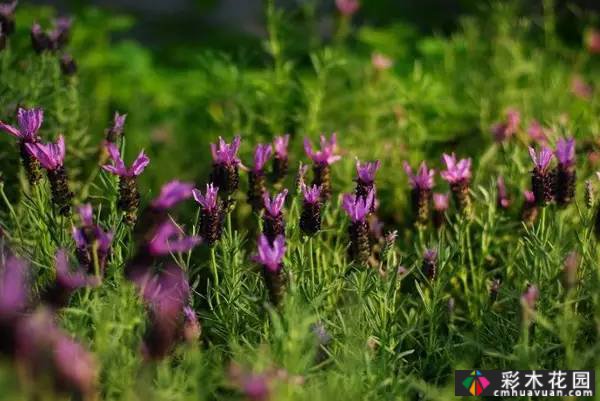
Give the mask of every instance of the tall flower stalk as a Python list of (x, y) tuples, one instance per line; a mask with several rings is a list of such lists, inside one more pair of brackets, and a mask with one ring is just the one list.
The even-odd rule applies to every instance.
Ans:
[(112, 161), (112, 165), (107, 165), (101, 166), (104, 170), (119, 177), (119, 194), (118, 207), (124, 214), (124, 218), (127, 224), (132, 225), (136, 222), (140, 200), (140, 196), (137, 187), (137, 178), (144, 170), (151, 161), (142, 150), (129, 168), (125, 165), (118, 148), (114, 143), (106, 142), (106, 148)]

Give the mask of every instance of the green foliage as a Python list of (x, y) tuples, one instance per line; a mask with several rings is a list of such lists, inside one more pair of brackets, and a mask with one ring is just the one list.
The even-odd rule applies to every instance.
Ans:
[[(520, 17), (514, 6), (498, 3), (478, 17), (465, 17), (451, 36), (422, 36), (414, 27), (398, 22), (385, 27), (364, 26), (327, 42), (293, 24), (298, 20), (310, 27), (315, 11), (307, 4), (301, 18), (276, 9), (273, 2), (266, 2), (268, 40), (243, 54), (216, 51), (213, 47), (186, 49), (184, 66), (164, 61), (159, 54), (131, 40), (117, 39), (134, 26), (134, 20), (88, 7), (78, 12), (70, 48), (80, 67), (77, 77), (62, 77), (55, 54), (36, 55), (28, 48), (28, 26), (35, 18), (48, 24), (52, 10), (24, 7), (17, 12), (18, 30), (7, 49), (0, 53), (0, 119), (12, 121), (17, 105), (42, 106), (46, 112), (41, 134), (46, 140), (64, 132), (67, 139), (67, 165), (77, 204), (89, 201), (98, 209), (101, 223), (116, 233), (103, 286), (78, 292), (60, 313), (61, 325), (92, 349), (101, 367), (99, 397), (108, 400), (242, 400), (228, 373), (232, 361), (254, 373), (277, 371), (272, 400), (348, 400), (448, 399), (453, 396), (453, 368), (592, 369), (599, 366), (597, 333), (600, 314), (596, 242), (592, 230), (594, 214), (583, 201), (583, 180), (593, 179), (598, 143), (600, 102), (597, 89), (586, 100), (570, 92), (574, 73), (591, 83), (598, 78), (598, 57), (563, 43), (553, 28), (551, 9), (541, 21)], [(173, 257), (189, 276), (193, 291), (191, 302), (204, 328), (198, 344), (180, 344), (169, 358), (156, 363), (143, 360), (139, 348), (148, 316), (135, 291), (122, 275), (124, 263), (135, 252), (130, 229), (123, 224), (116, 206), (117, 180), (98, 169), (103, 133), (115, 109), (128, 114), (125, 134), (127, 162), (144, 147), (153, 161), (139, 181), (144, 205), (163, 183), (176, 177), (204, 186), (211, 166), (208, 143), (239, 132), (243, 138), (241, 157), (250, 165), (253, 145), (285, 132), (291, 132), (290, 159), (294, 171), (302, 156), (302, 137), (337, 131), (344, 160), (333, 166), (334, 198), (324, 212), (323, 231), (313, 238), (302, 237), (298, 226), (302, 200), (298, 194), (290, 196), (286, 213), (287, 252), (284, 264), (288, 283), (285, 300), (278, 309), (268, 304), (260, 272), (252, 261), (259, 220), (244, 203), (245, 181), (222, 239), (215, 247)], [(19, 166), (13, 139), (0, 137), (1, 199), (0, 226), (13, 250), (30, 261), (37, 295), (54, 279), (53, 255), (60, 246), (73, 251), (70, 219), (58, 217), (50, 204), (48, 184), (30, 189)], [(412, 227), (409, 190), (401, 162), (430, 161), (439, 172), (442, 152), (473, 157), (473, 220), (462, 219), (452, 211), (444, 229)], [(533, 226), (520, 223), (521, 192), (530, 185), (527, 124), (535, 118), (547, 127), (552, 144), (561, 135), (573, 135), (578, 141), (577, 201), (564, 210), (553, 205), (545, 208)], [(347, 258), (347, 225), (336, 194), (352, 190), (354, 158), (383, 161), (377, 179), (380, 215), (387, 230), (400, 230), (396, 247), (378, 266), (369, 269), (355, 265)], [(494, 143), (489, 126), (503, 119), (508, 106), (521, 110), (522, 125), (509, 143)], [(3, 399), (20, 400), (26, 392), (11, 364), (0, 359), (0, 386)], [(520, 296), (530, 282), (542, 290), (533, 333), (522, 317)], [(580, 255), (577, 287), (568, 291), (560, 282), (564, 258), (573, 249)], [(425, 248), (438, 249), (438, 277), (430, 283), (420, 271)], [(504, 175), (513, 204), (508, 211), (497, 208), (495, 178)], [(189, 203), (178, 218), (188, 232), (196, 230), (199, 213)], [(378, 51), (394, 59), (393, 68), (381, 72), (370, 64), (371, 53)], [(319, 347), (313, 328), (321, 323), (332, 338), (327, 347)], [(496, 302), (490, 302), (489, 287), (497, 275), (504, 277)]]

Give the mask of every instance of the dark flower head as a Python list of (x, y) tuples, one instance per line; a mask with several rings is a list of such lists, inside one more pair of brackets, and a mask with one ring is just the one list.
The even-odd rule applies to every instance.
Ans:
[(27, 304), (28, 298), (28, 265), (23, 260), (11, 255), (7, 257), (1, 256), (4, 263), (0, 267), (0, 321), (7, 319), (11, 319), (24, 310)]
[(531, 204), (535, 204), (535, 202), (536, 202), (534, 193), (531, 191), (525, 191), (523, 192), (524, 198), (526, 203)]
[(70, 31), (72, 24), (72, 19), (68, 17), (60, 17), (54, 20), (54, 28), (49, 35), (54, 44), (55, 49), (59, 49), (63, 47), (68, 41)]
[(341, 156), (333, 154), (337, 151), (337, 140), (336, 135), (337, 134), (333, 133), (328, 141), (324, 135), (320, 135), (320, 142), (321, 150), (314, 150), (312, 143), (309, 138), (305, 138), (304, 143), (304, 148), (307, 155), (315, 164), (322, 164), (329, 165), (340, 160)]
[(345, 16), (351, 16), (356, 13), (359, 9), (360, 8), (360, 4), (359, 0), (336, 0), (336, 6), (341, 14)]
[(276, 195), (272, 199), (266, 192), (263, 197), (264, 201), (265, 212), (274, 217), (281, 215), (286, 198), (288, 193), (288, 189), (284, 189), (282, 192)]
[(77, 64), (73, 56), (67, 53), (64, 53), (64, 54), (60, 56), (60, 60), (59, 61), (61, 70), (64, 76), (68, 76), (67, 77), (75, 75), (77, 71)]
[(438, 252), (434, 249), (426, 249), (424, 253), (423, 254), (423, 259), (428, 262), (433, 263), (437, 261)]
[(206, 191), (204, 196), (198, 189), (193, 189), (193, 196), (197, 203), (199, 203), (205, 211), (214, 211), (218, 206), (218, 188), (211, 183), (206, 185)]
[(46, 170), (53, 171), (63, 166), (65, 154), (65, 142), (64, 137), (60, 135), (56, 143), (50, 143), (46, 144), (38, 143), (26, 143), (27, 148), (31, 155), (35, 157)]
[(19, 108), (17, 112), (17, 118), (18, 128), (0, 121), (0, 129), (13, 136), (25, 142), (37, 142), (38, 138), (38, 133), (43, 121), (44, 113), (42, 109), (38, 108), (29, 109)]
[(570, 167), (574, 165), (575, 157), (575, 140), (572, 138), (563, 139), (565, 138), (560, 138), (557, 142), (555, 155), (558, 161), (562, 166), (566, 168)]
[(150, 159), (145, 154), (143, 150), (139, 153), (136, 159), (129, 168), (127, 168), (122, 158), (118, 148), (114, 143), (108, 142), (106, 144), (106, 148), (113, 162), (113, 165), (107, 165), (101, 166), (104, 170), (120, 177), (135, 177), (139, 176), (150, 162)]
[(166, 255), (173, 253), (188, 252), (201, 242), (201, 238), (197, 236), (186, 236), (180, 228), (170, 220), (167, 220), (157, 228), (153, 237), (149, 244), (149, 250), (152, 255), (157, 256)]
[(378, 160), (374, 162), (367, 162), (363, 164), (357, 159), (356, 162), (356, 166), (357, 176), (360, 181), (366, 184), (371, 184), (374, 182), (376, 173), (380, 167), (380, 161)]
[(266, 164), (270, 157), (272, 152), (272, 148), (270, 144), (258, 144), (255, 149), (254, 158), (254, 164), (252, 170), (254, 173), (262, 172)]
[(67, 251), (63, 249), (57, 251), (55, 258), (56, 268), (56, 280), (58, 285), (63, 289), (70, 292), (80, 288), (89, 287), (94, 287), (100, 284), (98, 277), (87, 275), (84, 271), (79, 268), (72, 270), (69, 263)]
[(357, 222), (364, 221), (365, 218), (369, 213), (374, 200), (374, 190), (371, 190), (366, 198), (362, 197), (358, 197), (352, 194), (345, 194), (343, 198), (343, 207), (352, 222), (356, 223)]
[(86, 395), (92, 394), (97, 385), (98, 373), (98, 367), (95, 359), (91, 353), (80, 344), (65, 334), (61, 334), (56, 340), (53, 349), (53, 359), (57, 383), (59, 389), (67, 391), (73, 391), (79, 394)]
[(274, 239), (272, 246), (271, 244), (265, 235), (260, 235), (258, 242), (258, 253), (253, 257), (254, 261), (262, 265), (271, 271), (276, 272), (281, 270), (283, 258), (286, 250), (284, 235), (279, 235)]
[(241, 141), (241, 137), (236, 135), (230, 145), (223, 140), (220, 136), (218, 144), (210, 144), (212, 157), (215, 164), (226, 165), (234, 165), (238, 166), (240, 164), (240, 160), (238, 157), (238, 153)]
[(439, 193), (434, 193), (433, 196), (433, 205), (435, 210), (441, 212), (445, 212), (449, 207), (449, 194)]
[(288, 156), (288, 146), (290, 137), (289, 133), (285, 135), (275, 137), (273, 142), (274, 152), (275, 157), (279, 159), (286, 159)]
[(443, 160), (446, 166), (446, 170), (441, 172), (440, 174), (442, 178), (451, 184), (460, 182), (469, 181), (471, 177), (471, 160), (470, 158), (457, 161), (455, 154), (454, 153), (450, 155), (443, 154)]
[(315, 204), (320, 202), (321, 196), (321, 189), (319, 186), (315, 185), (310, 186), (304, 185), (302, 187), (304, 201), (310, 204)]
[(422, 162), (416, 174), (414, 174), (412, 169), (410, 165), (405, 161), (403, 164), (404, 169), (409, 179), (410, 186), (414, 189), (423, 189), (428, 190), (433, 189), (434, 184), (435, 169), (428, 169), (427, 165), (425, 161)]
[(529, 153), (532, 160), (535, 165), (535, 168), (541, 173), (545, 173), (548, 169), (550, 165), (551, 161), (553, 157), (553, 154), (551, 149), (547, 147), (542, 147), (541, 151), (537, 154), (534, 149), (535, 148), (529, 147)]
[(87, 249), (97, 245), (97, 251), (101, 264), (109, 252), (113, 237), (113, 232), (105, 231), (99, 226), (94, 224), (93, 219), (93, 210), (91, 204), (88, 203), (83, 205), (78, 208), (81, 224), (80, 228), (73, 226), (72, 231), (73, 238), (78, 249)]
[(6, 3), (0, 3), (0, 33), (4, 34), (9, 35), (13, 33), (15, 29), (15, 17), (14, 15), (18, 1), (14, 0), (14, 1)]
[(171, 208), (183, 201), (193, 196), (193, 184), (177, 180), (173, 180), (162, 186), (159, 196), (153, 200), (151, 204), (154, 209), (161, 210), (166, 210)]

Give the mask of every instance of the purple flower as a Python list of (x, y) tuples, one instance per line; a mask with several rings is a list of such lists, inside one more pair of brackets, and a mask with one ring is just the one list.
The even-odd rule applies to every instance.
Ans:
[(335, 2), (338, 9), (341, 14), (348, 17), (348, 16), (352, 16), (354, 14), (359, 10), (360, 6), (360, 2), (357, 0), (336, 0)]
[(502, 176), (498, 176), (497, 181), (497, 204), (502, 208), (507, 209), (510, 205), (510, 200), (508, 197), (506, 186), (504, 180)]
[(534, 193), (531, 191), (524, 191), (523, 194), (524, 198), (526, 203), (531, 204), (535, 204), (535, 202), (536, 202)]
[(98, 367), (95, 359), (91, 353), (80, 344), (66, 335), (61, 333), (58, 337), (53, 347), (53, 359), (57, 384), (61, 390), (68, 390), (80, 394), (89, 395), (94, 392), (97, 384), (98, 372)]
[(269, 382), (267, 378), (263, 375), (256, 375), (252, 374), (247, 376), (243, 379), (242, 386), (242, 391), (249, 401), (267, 401), (270, 395)]
[(528, 133), (531, 139), (541, 145), (546, 145), (547, 143), (547, 137), (542, 126), (537, 120), (533, 120), (530, 124), (528, 128)]
[(441, 172), (440, 174), (442, 178), (451, 184), (456, 183), (469, 181), (471, 177), (471, 159), (462, 159), (457, 162), (456, 156), (453, 152), (451, 155), (443, 154), (443, 160), (446, 165), (446, 170)]
[(541, 151), (537, 154), (534, 149), (535, 148), (529, 147), (529, 153), (531, 158), (534, 163), (537, 170), (541, 173), (545, 173), (549, 167), (553, 156), (552, 150), (547, 147), (542, 147)]
[(78, 209), (81, 221), (84, 226), (92, 226), (93, 224), (93, 209), (91, 203), (86, 203), (88, 204), (81, 205)]
[(117, 139), (122, 136), (124, 129), (125, 121), (126, 123), (127, 114), (119, 114), (119, 112), (115, 112), (113, 120), (113, 125), (108, 129), (106, 133), (106, 137), (109, 142), (116, 142)]
[(506, 113), (506, 121), (492, 125), (492, 132), (497, 142), (501, 142), (508, 139), (516, 133), (519, 127), (520, 121), (520, 112), (513, 108), (509, 108)]
[(240, 160), (238, 157), (238, 153), (241, 141), (240, 136), (235, 136), (231, 144), (226, 143), (220, 136), (218, 144), (210, 144), (212, 157), (215, 164), (224, 165), (236, 165), (236, 166), (240, 164)]
[(422, 162), (416, 174), (414, 174), (412, 169), (410, 165), (405, 161), (403, 164), (404, 169), (409, 179), (410, 186), (414, 189), (429, 190), (433, 189), (434, 184), (435, 169), (428, 169), (427, 165), (425, 161)]
[(185, 306), (183, 309), (184, 320), (183, 331), (183, 337), (188, 343), (192, 343), (198, 340), (201, 334), (201, 327), (199, 322), (195, 311), (189, 306)]
[(449, 207), (449, 196), (448, 194), (440, 193), (434, 193), (433, 196), (433, 201), (434, 209), (437, 211), (441, 212), (445, 212)]
[(558, 161), (562, 166), (566, 168), (570, 167), (574, 165), (575, 157), (575, 140), (572, 138), (563, 139), (565, 138), (560, 138), (556, 144), (556, 150), (555, 154)]
[(184, 236), (182, 229), (175, 224), (170, 220), (167, 220), (158, 227), (152, 239), (149, 244), (149, 250), (151, 254), (155, 256), (166, 255), (170, 253), (188, 252), (201, 242), (201, 238), (197, 236)]
[(357, 159), (356, 162), (356, 168), (358, 179), (363, 183), (367, 184), (371, 184), (374, 182), (376, 173), (380, 167), (381, 164), (379, 160), (372, 162), (367, 162), (363, 164)]
[(13, 33), (15, 29), (15, 19), (14, 15), (15, 11), (18, 1), (15, 0), (9, 3), (0, 3), (0, 33), (4, 34), (9, 35)]
[(268, 239), (265, 235), (261, 235), (258, 240), (258, 252), (253, 259), (255, 262), (259, 263), (271, 271), (274, 272), (281, 270), (283, 258), (286, 250), (285, 239), (283, 235), (278, 235), (271, 245)]
[(113, 165), (105, 165), (101, 167), (108, 172), (121, 177), (135, 177), (139, 176), (150, 162), (150, 159), (145, 154), (143, 150), (139, 153), (136, 159), (129, 168), (127, 168), (121, 156), (119, 149), (114, 143), (108, 142), (106, 144), (106, 148), (113, 162)]
[(27, 109), (19, 108), (17, 112), (17, 118), (18, 128), (10, 125), (1, 121), (0, 122), (0, 129), (13, 136), (25, 142), (33, 143), (38, 141), (38, 132), (43, 122), (44, 114), (43, 110), (40, 108)]
[(318, 164), (322, 164), (329, 165), (334, 163), (341, 159), (341, 156), (333, 154), (337, 151), (337, 140), (336, 135), (337, 134), (333, 133), (329, 141), (328, 141), (324, 135), (320, 135), (320, 142), (321, 150), (313, 150), (313, 146), (311, 140), (305, 137), (304, 144), (304, 148), (306, 153), (308, 157), (312, 159), (314, 163)]
[(572, 77), (571, 86), (571, 92), (576, 96), (584, 100), (588, 100), (592, 97), (593, 93), (593, 89), (580, 75), (576, 75)]
[(65, 154), (65, 142), (64, 137), (60, 135), (56, 143), (40, 144), (42, 143), (26, 143), (27, 148), (31, 155), (35, 157), (46, 170), (53, 171), (63, 166)]
[(104, 231), (99, 225), (95, 225), (93, 221), (93, 210), (91, 204), (85, 204), (79, 207), (79, 213), (82, 226), (78, 227), (73, 226), (72, 231), (72, 235), (77, 248), (77, 256), (80, 264), (88, 267), (88, 272), (93, 269), (94, 246), (97, 253), (99, 267), (103, 269), (110, 250), (113, 237), (112, 233), (108, 231)]
[(438, 257), (437, 251), (434, 249), (426, 249), (424, 253), (423, 254), (423, 259), (429, 262), (435, 262), (437, 259), (437, 255)]
[(263, 197), (264, 203), (265, 211), (273, 217), (279, 216), (282, 212), (285, 201), (288, 193), (288, 189), (284, 189), (282, 192), (276, 195), (272, 199), (266, 192)]
[(285, 135), (275, 137), (273, 142), (274, 152), (275, 157), (279, 159), (286, 159), (288, 156), (288, 146), (290, 137), (289, 133)]
[(69, 293), (77, 289), (87, 287), (94, 287), (100, 284), (98, 277), (87, 275), (84, 271), (79, 268), (73, 271), (70, 266), (68, 259), (68, 255), (65, 249), (59, 249), (55, 255), (56, 277), (56, 281), (61, 290)]
[(320, 202), (321, 194), (321, 189), (319, 186), (315, 185), (310, 186), (304, 185), (302, 187), (304, 201), (310, 204), (315, 204), (319, 202)]
[(153, 200), (151, 204), (154, 209), (162, 210), (166, 210), (189, 198), (193, 195), (193, 191), (194, 185), (191, 183), (184, 182), (177, 180), (173, 180), (162, 186), (159, 196)]
[(11, 319), (24, 310), (27, 304), (28, 296), (28, 266), (23, 260), (11, 255), (7, 257), (0, 255), (2, 261), (4, 262), (0, 270), (0, 321)]
[(252, 169), (253, 172), (256, 173), (262, 172), (266, 164), (270, 157), (272, 152), (272, 148), (270, 144), (258, 144), (255, 149), (254, 158), (254, 165)]
[(212, 211), (216, 209), (218, 205), (218, 188), (211, 183), (206, 185), (206, 190), (203, 196), (199, 189), (193, 189), (193, 196), (197, 203), (201, 205), (204, 210), (208, 211)]
[(374, 198), (374, 190), (371, 190), (366, 198), (357, 196), (352, 194), (345, 194), (343, 198), (343, 207), (347, 214), (350, 218), (353, 223), (364, 221), (365, 217), (369, 214)]

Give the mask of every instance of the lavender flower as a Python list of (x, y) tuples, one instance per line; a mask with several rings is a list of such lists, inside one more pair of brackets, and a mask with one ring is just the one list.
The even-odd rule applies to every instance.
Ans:
[(434, 183), (435, 169), (428, 169), (427, 165), (425, 161), (422, 162), (416, 174), (414, 174), (410, 165), (405, 161), (403, 164), (404, 169), (409, 179), (409, 183), (412, 189), (411, 194), (414, 217), (417, 224), (423, 226), (427, 225), (429, 218), (429, 213), (432, 195), (432, 190)]
[(113, 236), (112, 232), (106, 232), (98, 225), (93, 223), (93, 212), (91, 204), (84, 204), (79, 209), (80, 219), (82, 223), (80, 227), (73, 226), (72, 231), (72, 235), (76, 245), (76, 253), (79, 263), (90, 273), (94, 272), (96, 262), (99, 270), (97, 274), (104, 271), (107, 259), (109, 254)]
[(498, 176), (497, 181), (497, 207), (503, 209), (508, 209), (511, 203), (509, 198), (504, 180), (503, 176)]
[(182, 321), (186, 301), (189, 296), (189, 284), (184, 272), (178, 267), (174, 265), (169, 265), (161, 273), (155, 274), (148, 272), (134, 280), (140, 291), (141, 295), (148, 308), (150, 323), (144, 336), (144, 341), (142, 349), (144, 356), (149, 359), (162, 359), (169, 353), (179, 338), (180, 333), (179, 328)]
[[(356, 187), (355, 192), (357, 196), (362, 197), (366, 197), (369, 193), (374, 187), (375, 175), (380, 167), (380, 161), (378, 160), (374, 162), (367, 162), (363, 164), (357, 159), (356, 162), (356, 172), (357, 170)], [(370, 211), (374, 211), (374, 208)]]
[(449, 194), (437, 193), (433, 193), (433, 205), (434, 209), (433, 214), (433, 223), (436, 228), (440, 228), (446, 221), (445, 214), (449, 207)]
[(0, 121), (0, 129), (11, 135), (19, 140), (19, 145), (21, 160), (26, 172), (30, 184), (35, 185), (41, 178), (40, 164), (31, 154), (27, 147), (26, 143), (36, 143), (39, 139), (38, 133), (43, 121), (44, 114), (42, 109), (37, 108), (29, 109), (19, 108), (17, 112), (17, 127), (12, 126), (4, 122)]
[(555, 155), (558, 162), (557, 166), (554, 172), (554, 186), (555, 184), (554, 195), (557, 203), (562, 206), (569, 204), (573, 199), (575, 195), (575, 183), (576, 179), (575, 162), (575, 140), (572, 138), (564, 139), (562, 138), (557, 141)]
[(194, 187), (192, 183), (184, 182), (177, 180), (172, 180), (164, 185), (161, 189), (158, 197), (154, 199), (151, 203), (152, 208), (159, 210), (167, 210), (172, 208), (183, 201), (192, 197)]
[(300, 220), (300, 227), (304, 234), (311, 236), (316, 234), (321, 228), (321, 187), (314, 185), (311, 187), (304, 185), (302, 190), (304, 199), (303, 204), (303, 208)]
[(374, 52), (371, 56), (371, 63), (375, 70), (378, 71), (384, 71), (390, 69), (393, 65), (394, 63), (392, 59), (383, 54), (378, 52)]
[(529, 191), (524, 191), (523, 196), (524, 194), (524, 200), (521, 212), (521, 220), (526, 224), (531, 225), (536, 220), (538, 213), (539, 213), (535, 196), (533, 192)]
[(436, 278), (437, 272), (437, 264), (438, 254), (436, 250), (432, 249), (427, 249), (423, 254), (422, 271), (426, 278), (432, 281)]
[(235, 136), (231, 144), (227, 144), (220, 136), (218, 144), (211, 144), (211, 150), (213, 161), (213, 169), (209, 180), (216, 185), (220, 190), (223, 196), (229, 197), (238, 189), (239, 183), (239, 172), (240, 160), (238, 157), (238, 153), (241, 141), (241, 137)]
[(201, 205), (200, 232), (202, 237), (208, 246), (213, 246), (220, 238), (222, 234), (223, 218), (222, 204), (218, 197), (218, 188), (211, 183), (206, 185), (206, 191), (204, 195), (197, 189), (194, 189), (193, 193), (194, 199)]
[(366, 198), (356, 196), (356, 195), (345, 194), (343, 198), (343, 207), (351, 221), (348, 229), (350, 241), (349, 253), (352, 259), (362, 265), (366, 265), (370, 256), (370, 248), (368, 232), (368, 227), (366, 217), (369, 213), (374, 199), (374, 191), (371, 190)]
[(345, 17), (350, 17), (358, 11), (360, 7), (360, 2), (357, 0), (337, 0), (335, 1), (338, 11)]
[(72, 22), (70, 18), (63, 17), (55, 19), (53, 31), (45, 32), (39, 23), (35, 22), (31, 29), (31, 35), (30, 33), (33, 49), (39, 54), (46, 52), (52, 52), (60, 50), (68, 43), (70, 32)]
[(249, 180), (248, 196), (248, 200), (255, 212), (260, 212), (263, 205), (263, 197), (266, 191), (265, 175), (264, 168), (273, 151), (271, 145), (260, 144), (255, 148), (254, 159), (254, 166), (250, 171), (248, 176)]
[(201, 238), (197, 236), (184, 236), (182, 229), (175, 224), (170, 220), (168, 220), (157, 228), (152, 239), (148, 245), (148, 251), (153, 256), (160, 256), (167, 255), (171, 253), (181, 253), (190, 251), (201, 242)]
[(198, 341), (201, 335), (202, 329), (199, 322), (196, 314), (194, 310), (189, 306), (185, 306), (183, 310), (184, 319), (183, 330), (183, 337), (186, 342), (192, 344)]
[(313, 162), (313, 172), (314, 176), (312, 184), (321, 187), (321, 195), (324, 201), (330, 199), (331, 195), (331, 164), (341, 159), (341, 156), (335, 154), (337, 147), (337, 140), (336, 135), (334, 132), (328, 141), (324, 135), (320, 135), (320, 150), (314, 150), (312, 143), (308, 138), (305, 138), (304, 143), (304, 148), (307, 155)]
[(15, 12), (18, 1), (14, 0), (12, 2), (6, 3), (0, 3), (0, 31), (8, 36), (12, 35), (15, 30)]
[(60, 249), (55, 256), (56, 279), (54, 284), (44, 293), (43, 299), (50, 305), (56, 308), (60, 308), (66, 306), (72, 293), (81, 288), (90, 287), (94, 287), (100, 284), (100, 280), (98, 276), (89, 275), (79, 267), (74, 270), (71, 269), (68, 259), (68, 255), (65, 249)]
[(0, 292), (0, 355), (5, 354), (11, 356), (14, 352), (17, 339), (15, 330), (20, 317), (27, 307), (29, 295), (28, 277), (29, 271), (29, 267), (25, 261), (12, 255), (5, 255), (0, 249)]
[(127, 114), (120, 114), (116, 111), (113, 118), (113, 123), (111, 127), (106, 130), (106, 140), (112, 143), (116, 143), (119, 138), (123, 137), (124, 126), (127, 118)]
[(532, 191), (539, 206), (544, 206), (553, 199), (554, 185), (554, 178), (552, 173), (550, 170), (550, 165), (553, 155), (551, 149), (545, 147), (538, 153), (531, 147), (529, 147), (529, 153), (534, 164), (534, 168), (531, 174)]
[(444, 154), (443, 156), (443, 160), (446, 165), (446, 170), (440, 173), (441, 177), (449, 183), (453, 196), (455, 202), (459, 210), (468, 215), (470, 212), (470, 206), (469, 185), (471, 177), (471, 159), (461, 159), (458, 162), (454, 153), (450, 155)]
[(546, 134), (542, 126), (537, 120), (533, 120), (530, 124), (527, 131), (530, 138), (539, 145), (546, 146), (548, 141)]
[(59, 62), (62, 74), (66, 77), (70, 77), (76, 74), (77, 72), (77, 64), (73, 57), (69, 54), (65, 53), (60, 57)]
[(491, 129), (493, 135), (496, 142), (500, 143), (505, 141), (509, 139), (517, 132), (520, 124), (520, 114), (518, 110), (511, 108), (506, 111), (506, 120), (502, 122), (494, 124)]
[(118, 206), (120, 210), (124, 212), (124, 216), (125, 220), (129, 225), (133, 225), (137, 219), (137, 214), (140, 202), (140, 197), (136, 180), (150, 162), (150, 160), (145, 154), (143, 149), (128, 169), (122, 158), (118, 148), (114, 143), (106, 142), (106, 148), (112, 161), (112, 165), (107, 165), (101, 166), (104, 170), (119, 177), (119, 195)]
[(60, 391), (67, 392), (74, 394), (82, 399), (86, 399), (96, 391), (99, 371), (96, 361), (92, 354), (79, 343), (68, 336), (64, 334), (58, 337), (53, 347), (53, 362), (57, 387)]
[(290, 134), (275, 137), (273, 142), (274, 152), (274, 157), (272, 163), (272, 177), (274, 182), (280, 182), (287, 174), (289, 166), (288, 149)]
[(572, 76), (571, 85), (571, 93), (577, 97), (584, 100), (590, 100), (593, 94), (593, 90), (592, 86), (585, 81), (583, 77), (579, 75)]
[(523, 314), (523, 318), (524, 322), (528, 325), (532, 323), (535, 318), (536, 303), (537, 303), (540, 294), (538, 289), (535, 285), (529, 284), (521, 297), (521, 302)]
[(285, 226), (282, 212), (288, 192), (285, 188), (283, 191), (272, 198), (265, 192), (263, 199), (264, 201), (263, 228), (263, 232), (272, 244), (279, 235), (285, 235)]
[(69, 190), (67, 172), (64, 166), (65, 148), (64, 136), (60, 135), (56, 143), (43, 144), (38, 142), (25, 144), (30, 154), (38, 160), (42, 167), (46, 169), (48, 178), (50, 182), (53, 203), (57, 207), (60, 214), (68, 217), (71, 213), (71, 202), (74, 194)]
[(286, 249), (284, 236), (280, 235), (276, 237), (272, 244), (265, 235), (261, 235), (258, 240), (258, 253), (254, 257), (254, 261), (262, 265), (263, 278), (268, 291), (270, 302), (276, 306), (280, 304), (285, 288), (283, 269), (283, 260)]

